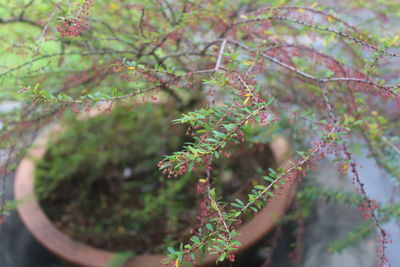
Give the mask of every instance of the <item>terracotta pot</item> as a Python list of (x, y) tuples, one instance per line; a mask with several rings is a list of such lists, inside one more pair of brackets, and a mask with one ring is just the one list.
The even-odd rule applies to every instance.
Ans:
[[(109, 261), (114, 257), (115, 253), (100, 249), (95, 248), (72, 239), (58, 229), (54, 225), (45, 214), (38, 202), (35, 196), (34, 187), (34, 180), (35, 160), (44, 156), (46, 149), (46, 144), (50, 131), (35, 142), (25, 158), (20, 163), (16, 173), (14, 189), (15, 198), (22, 202), (18, 207), (18, 211), (25, 225), (36, 239), (43, 245), (59, 257), (68, 262), (81, 266), (99, 267), (106, 266)], [(287, 184), (280, 195), (272, 199), (267, 206), (260, 211), (253, 221), (248, 222), (241, 226), (238, 230), (240, 234), (237, 238), (242, 244), (237, 253), (240, 253), (256, 243), (268, 233), (271, 231), (279, 219), (284, 213), (294, 195), (295, 185), (291, 184)], [(163, 255), (154, 255), (147, 254), (136, 256), (127, 262), (125, 266), (132, 267), (136, 266), (145, 267), (150, 267), (159, 266)], [(278, 165), (282, 166), (286, 162), (288, 147), (286, 141), (282, 138), (276, 138), (270, 145), (273, 154)], [(216, 255), (207, 255), (202, 263), (195, 266), (213, 266), (216, 260)]]

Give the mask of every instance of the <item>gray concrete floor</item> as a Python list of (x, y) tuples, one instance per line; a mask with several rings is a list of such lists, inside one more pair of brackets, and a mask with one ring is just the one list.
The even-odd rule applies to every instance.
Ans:
[[(358, 242), (356, 246), (345, 250), (340, 254), (330, 255), (325, 248), (328, 243), (343, 235), (356, 223), (362, 222), (362, 218), (357, 209), (346, 206), (327, 204), (321, 202), (313, 208), (312, 215), (306, 225), (306, 229), (304, 239), (304, 251), (302, 267), (371, 267), (376, 265), (374, 260), (375, 256), (375, 246), (374, 237)], [(11, 216), (7, 218), (6, 222), (0, 227), (0, 267), (61, 267), (62, 265), (55, 257), (39, 244), (34, 239), (25, 228), (19, 218), (17, 212), (12, 212)], [(315, 182), (321, 186), (328, 186), (333, 189), (340, 189), (350, 191), (354, 189), (348, 178), (338, 175), (336, 171), (336, 167), (326, 161), (320, 163), (319, 169), (315, 175)], [(293, 229), (285, 229), (284, 235), (274, 262), (273, 267), (287, 267), (291, 266), (287, 258), (288, 244), (287, 240), (291, 239), (290, 235)], [(7, 190), (6, 194), (8, 199), (12, 199), (12, 180), (10, 176), (7, 179)], [(263, 250), (258, 249), (258, 257), (263, 257)], [(260, 260), (256, 262), (258, 263), (251, 266), (259, 266)]]

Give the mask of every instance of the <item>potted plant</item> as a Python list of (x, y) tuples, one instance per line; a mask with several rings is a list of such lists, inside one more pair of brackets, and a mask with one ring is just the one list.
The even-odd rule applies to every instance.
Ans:
[[(99, 108), (107, 115), (117, 103), (123, 102), (139, 112), (145, 102), (174, 103), (174, 108), (166, 107), (168, 115), (178, 111), (181, 115), (173, 116), (174, 122), (185, 126), (190, 139), (182, 143), (174, 152), (166, 150), (157, 167), (168, 183), (180, 185), (188, 175), (198, 182), (201, 194), (199, 224), (188, 239), (178, 245), (172, 242), (162, 264), (179, 266), (198, 259), (201, 251), (215, 254), (217, 261), (234, 261), (235, 252), (241, 246), (237, 234), (242, 219), (268, 209), (285, 189), (299, 181), (323, 158), (333, 158), (340, 172), (351, 175), (359, 192), (358, 197), (352, 198), (326, 191), (305, 191), (301, 196), (308, 201), (321, 196), (358, 205), (367, 219), (372, 222), (368, 229), (377, 229), (379, 265), (387, 262), (386, 249), (390, 239), (382, 223), (398, 216), (396, 205), (381, 205), (368, 196), (358, 170), (359, 166), (350, 147), (352, 138), (363, 140), (381, 168), (397, 178), (399, 153), (398, 124), (399, 88), (396, 61), (400, 56), (396, 51), (400, 36), (387, 28), (385, 37), (376, 34), (382, 27), (382, 20), (393, 15), (394, 8), (388, 4), (378, 8), (371, 3), (353, 4), (344, 0), (342, 10), (351, 7), (353, 12), (376, 11), (376, 20), (364, 21), (368, 27), (355, 27), (322, 3), (312, 3), (308, 6), (286, 5), (284, 1), (273, 1), (264, 7), (256, 1), (164, 1), (126, 2), (84, 0), (77, 5), (69, 2), (35, 8), (33, 0), (23, 8), (31, 11), (28, 16), (22, 11), (18, 18), (11, 17), (7, 22), (18, 29), (24, 25), (40, 29), (38, 37), (18, 36), (22, 41), (35, 40), (34, 47), (26, 47), (10, 42), (9, 48), (31, 55), (30, 60), (8, 66), (0, 75), (9, 78), (5, 83), (10, 87), (13, 80), (18, 80), (19, 93), (7, 93), (7, 97), (26, 103), (13, 112), (6, 113), (1, 136), (9, 153), (4, 166), (9, 166), (13, 159), (20, 159), (38, 130), (66, 112), (83, 113)], [(218, 186), (224, 180), (214, 172), (243, 143), (261, 143), (283, 135), (289, 136), (297, 157), (283, 166), (268, 169), (261, 177), (264, 183), (255, 183), (243, 200), (229, 199)], [(33, 172), (33, 163), (23, 160), (17, 174), (22, 176)], [(46, 22), (36, 22), (45, 14), (50, 18)], [(51, 185), (51, 177), (43, 179), (43, 185)], [(23, 194), (33, 192), (32, 183)], [(114, 191), (112, 183), (102, 187)], [(86, 246), (80, 245), (90, 256)], [(249, 128), (255, 131), (249, 136)]]
[[(115, 107), (110, 117), (100, 115), (82, 120), (74, 117), (63, 123), (63, 130), (58, 127), (35, 144), (28, 157), (22, 161), (16, 175), (15, 195), (18, 200), (29, 199), (18, 207), (22, 218), (30, 230), (39, 241), (64, 259), (82, 266), (104, 266), (127, 255), (136, 255), (126, 266), (153, 266), (163, 259), (162, 252), (190, 239), (192, 232), (214, 227), (206, 210), (208, 198), (203, 198), (204, 191), (209, 185), (205, 178), (193, 179), (192, 175), (183, 175), (178, 181), (166, 180), (158, 170), (157, 163), (165, 152), (171, 152), (191, 141), (182, 127), (171, 127), (170, 120), (174, 113), (172, 105), (144, 105), (132, 112), (126, 107)], [(283, 139), (277, 138), (268, 146), (258, 140), (236, 146), (232, 157), (220, 160), (211, 172), (218, 180), (214, 181), (215, 192), (223, 193), (227, 199), (245, 201), (243, 193), (255, 183), (260, 183), (260, 174), (283, 163), (287, 148)], [(242, 250), (254, 244), (271, 229), (290, 202), (292, 187), (286, 187), (281, 197), (274, 199), (256, 220), (248, 222), (238, 230), (241, 235), (235, 243), (243, 243)], [(248, 139), (260, 137), (259, 131), (250, 128), (245, 132)], [(207, 259), (198, 261), (204, 265), (211, 265), (217, 258), (209, 255)], [(200, 178), (204, 170), (192, 171)]]

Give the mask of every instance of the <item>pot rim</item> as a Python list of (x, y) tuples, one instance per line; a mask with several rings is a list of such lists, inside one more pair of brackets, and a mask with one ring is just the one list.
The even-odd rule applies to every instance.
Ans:
[[(34, 178), (35, 160), (39, 159), (44, 156), (46, 149), (46, 145), (50, 134), (61, 130), (61, 126), (57, 125), (51, 129), (47, 131), (39, 138), (34, 142), (32, 148), (28, 150), (27, 156), (22, 159), (16, 171), (14, 186), (14, 191), (15, 199), (21, 202), (17, 209), (24, 224), (36, 239), (49, 250), (64, 260), (81, 266), (100, 267), (105, 267), (113, 258), (117, 253), (95, 248), (75, 240), (70, 237), (59, 230), (55, 226), (45, 214), (38, 202), (34, 190)], [(239, 235), (236, 239), (242, 244), (234, 254), (238, 254), (255, 244), (275, 226), (278, 220), (282, 217), (294, 196), (296, 184), (292, 183), (286, 183), (278, 195), (271, 199), (268, 204), (255, 216), (253, 220), (247, 222), (238, 228)], [(285, 139), (281, 137), (276, 137), (270, 144), (272, 153), (278, 166), (283, 166), (288, 163), (288, 145)], [(161, 260), (166, 256), (159, 254), (142, 254), (134, 257), (127, 262), (126, 266), (159, 266)], [(218, 255), (207, 255), (197, 266), (211, 266), (216, 260)]]

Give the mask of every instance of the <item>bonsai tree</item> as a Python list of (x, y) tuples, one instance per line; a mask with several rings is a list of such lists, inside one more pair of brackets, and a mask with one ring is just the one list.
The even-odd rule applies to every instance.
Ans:
[[(33, 0), (11, 2), (0, 10), (0, 29), (2, 33), (1, 100), (13, 104), (14, 108), (1, 112), (1, 146), (6, 155), (2, 159), (2, 187), (4, 192), (5, 176), (12, 171), (40, 130), (66, 112), (76, 113), (97, 108), (107, 114), (115, 103), (124, 102), (135, 108), (142, 102), (173, 100), (183, 113), (173, 122), (185, 125), (193, 140), (159, 162), (158, 167), (166, 179), (176, 180), (200, 168), (201, 174), (193, 177), (202, 189), (201, 224), (188, 243), (168, 250), (164, 263), (178, 265), (195, 260), (198, 249), (218, 254), (218, 262), (227, 259), (232, 262), (239, 243), (235, 238), (238, 225), (245, 214), (252, 216), (278, 194), (285, 184), (300, 182), (324, 158), (333, 159), (339, 172), (350, 175), (359, 194), (355, 195), (306, 187), (298, 195), (307, 201), (320, 197), (328, 197), (339, 201), (358, 205), (369, 225), (350, 233), (357, 239), (376, 229), (378, 244), (378, 265), (383, 266), (387, 263), (386, 247), (391, 240), (382, 223), (399, 216), (399, 206), (378, 203), (368, 196), (358, 171), (360, 167), (350, 148), (352, 143), (364, 142), (377, 164), (397, 182), (400, 176), (398, 167), (400, 148), (398, 117), (400, 104), (398, 68), (400, 36), (390, 25), (397, 25), (399, 4), (394, 1), (382, 2), (343, 1), (335, 6), (330, 1), (322, 2), (272, 0), (265, 5), (260, 1), (216, 1), (210, 0), (188, 1), (116, 1), (96, 0), (49, 2)], [(228, 201), (214, 190), (213, 166), (222, 158), (230, 156), (231, 148), (244, 141), (244, 131), (253, 124), (260, 125), (270, 139), (282, 134), (292, 142), (296, 155), (286, 167), (271, 170), (263, 175), (265, 183), (256, 185), (248, 194), (247, 201)], [(1, 209), (3, 221), (8, 215), (3, 194)]]

